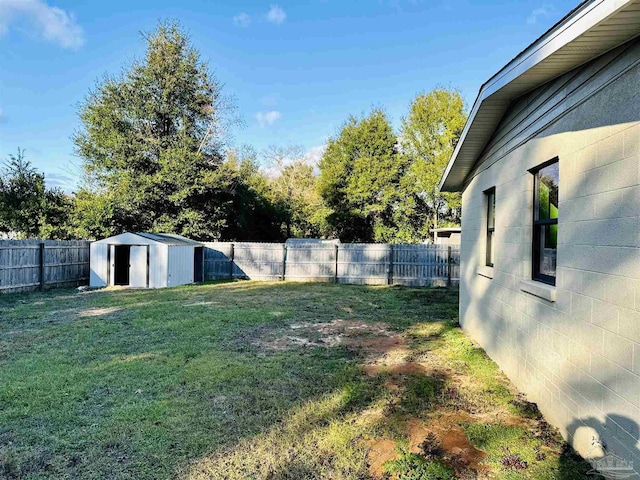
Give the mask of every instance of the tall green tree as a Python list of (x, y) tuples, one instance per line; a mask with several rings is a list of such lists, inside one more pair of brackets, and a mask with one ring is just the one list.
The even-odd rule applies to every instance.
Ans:
[(146, 38), (147, 48), (145, 58), (135, 62), (119, 76), (106, 77), (86, 98), (80, 109), (82, 129), (74, 135), (76, 150), (94, 190), (80, 192), (81, 206), (87, 214), (83, 227), (84, 231), (102, 234), (130, 230), (171, 231), (198, 239), (220, 238), (227, 225), (231, 203), (229, 199), (233, 189), (232, 176), (223, 166), (222, 135), (227, 105), (221, 91), (222, 86), (177, 24), (163, 23)]
[(18, 149), (17, 155), (11, 155), (0, 172), (0, 233), (21, 238), (65, 239), (71, 237), (70, 214), (72, 207), (71, 199), (59, 189), (47, 189), (45, 183), (45, 175), (34, 168), (30, 162), (26, 160), (24, 150)]
[(398, 200), (398, 187), (404, 172), (404, 161), (397, 148), (397, 138), (384, 112), (375, 108), (369, 115), (362, 118), (351, 117), (345, 122), (337, 135), (329, 140), (326, 150), (320, 162), (319, 191), (331, 211), (327, 219), (335, 234), (343, 241), (370, 241), (383, 242), (394, 241), (397, 228), (393, 221), (394, 210)]
[(419, 94), (412, 102), (407, 116), (403, 118), (399, 136), (402, 153), (406, 159), (407, 169), (402, 181), (401, 189), (405, 195), (405, 199), (395, 213), (399, 229), (398, 235), (405, 241), (421, 241), (430, 237), (429, 229), (448, 225), (458, 225), (460, 221), (461, 201), (460, 194), (441, 192), (438, 187), (439, 182), (463, 130), (466, 120), (464, 101), (458, 91), (442, 88), (438, 88), (428, 93)]
[(228, 181), (232, 187), (229, 193), (224, 199), (227, 204), (226, 210), (228, 217), (225, 227), (221, 230), (221, 239), (226, 240), (253, 241), (280, 241), (284, 240), (281, 228), (283, 213), (273, 201), (268, 177), (260, 168), (254, 148), (244, 146), (238, 149), (228, 151), (227, 158), (222, 170), (228, 177)]
[(288, 146), (284, 147), (270, 146), (265, 153), (270, 173), (270, 190), (274, 204), (279, 208), (283, 221), (283, 233), (286, 238), (315, 238), (323, 236), (325, 228), (326, 209), (317, 190), (317, 179), (313, 165), (306, 160), (304, 148), (297, 146)]

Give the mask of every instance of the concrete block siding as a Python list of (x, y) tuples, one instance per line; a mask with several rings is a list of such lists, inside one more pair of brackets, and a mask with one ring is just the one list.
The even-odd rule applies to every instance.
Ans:
[[(618, 454), (634, 462), (635, 470), (640, 470), (640, 90), (640, 47), (636, 41), (606, 66), (596, 72), (592, 65), (583, 67), (596, 84), (609, 76), (609, 83), (585, 100), (572, 102), (567, 94), (560, 113), (541, 126), (539, 119), (519, 120), (516, 132), (509, 117), (496, 133), (494, 143), (509, 147), (489, 146), (468, 181), (463, 194), (461, 257), (460, 321), (464, 329), (475, 338), (530, 400), (536, 402), (547, 419), (556, 426), (584, 457), (598, 454), (591, 443), (594, 437)], [(533, 176), (527, 171), (557, 156), (560, 173), (556, 300), (552, 302), (520, 290), (520, 280), (531, 280)], [(486, 208), (484, 190), (496, 188), (495, 260), (492, 279), (478, 274), (478, 266), (484, 265)], [(523, 134), (535, 121), (536, 133), (523, 141)], [(521, 101), (525, 106), (541, 95), (534, 91)], [(570, 91), (563, 78), (563, 88)]]

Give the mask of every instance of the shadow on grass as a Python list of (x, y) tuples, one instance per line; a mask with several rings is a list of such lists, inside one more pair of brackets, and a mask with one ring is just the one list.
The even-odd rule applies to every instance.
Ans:
[[(237, 282), (159, 290), (109, 290), (85, 294), (63, 291), (10, 296), (0, 299), (3, 317), (0, 334), (0, 478), (175, 478), (365, 478), (369, 475), (368, 438), (402, 439), (408, 419), (429, 416), (435, 407), (464, 408), (468, 403), (450, 384), (449, 371), (471, 371), (491, 391), (488, 398), (507, 403), (509, 393), (495, 379), (496, 368), (453, 327), (457, 317), (457, 290), (346, 286), (342, 285)], [(439, 341), (448, 344), (449, 370), (366, 375), (359, 365), (367, 354), (354, 346), (294, 347), (272, 351), (261, 349), (259, 340), (274, 332), (289, 331), (293, 325), (346, 320), (388, 326), (388, 335), (405, 333), (416, 356), (433, 355)], [(376, 357), (392, 356), (393, 342), (375, 352)]]
[(331, 398), (342, 399), (313, 425), (329, 425), (353, 411), (365, 411), (376, 398), (376, 391), (361, 395), (376, 386), (354, 366), (354, 353), (346, 348), (295, 350), (266, 354), (251, 346), (252, 336), (245, 338), (246, 347), (239, 350), (237, 338), (259, 326), (268, 329), (296, 322), (328, 321), (350, 315), (367, 322), (384, 320), (397, 330), (424, 318), (424, 308), (411, 289), (354, 287), (337, 285), (234, 282), (163, 290), (108, 290), (83, 293), (67, 290), (0, 296), (3, 320), (0, 324), (0, 461), (3, 478), (43, 477), (116, 478), (170, 478), (189, 461), (269, 431), (272, 426), (284, 424), (295, 410)]

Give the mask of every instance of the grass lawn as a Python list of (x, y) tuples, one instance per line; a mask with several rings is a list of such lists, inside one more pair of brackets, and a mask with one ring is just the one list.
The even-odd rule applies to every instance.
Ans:
[(81, 293), (71, 290), (0, 296), (0, 478), (147, 479), (182, 478), (266, 479), (351, 478), (447, 479), (451, 478), (560, 479), (584, 478), (588, 465), (572, 454), (531, 404), (525, 401), (482, 351), (472, 344), (457, 326), (457, 290), (283, 283), (235, 282), (156, 290), (111, 290)]

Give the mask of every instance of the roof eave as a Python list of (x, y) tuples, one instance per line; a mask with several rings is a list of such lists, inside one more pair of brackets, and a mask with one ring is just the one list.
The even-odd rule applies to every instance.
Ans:
[[(534, 75), (533, 69), (544, 66), (560, 49), (580, 40), (583, 35), (617, 14), (621, 14), (630, 5), (640, 5), (640, 0), (592, 0), (583, 3), (571, 12), (504, 67), (482, 86), (473, 106), (458, 143), (441, 179), (439, 186), (442, 191), (459, 191), (463, 188), (466, 178), (490, 138), (485, 131), (475, 135), (473, 130), (479, 112), (485, 109), (482, 120), (495, 130), (510, 103), (515, 99), (530, 91), (624, 43), (640, 33), (640, 17), (637, 17), (639, 31), (613, 43), (602, 40), (601, 49), (572, 57), (563, 57), (565, 64), (561, 73), (555, 72), (546, 78), (537, 72), (535, 82), (527, 81), (527, 74)], [(466, 142), (470, 139), (474, 139), (472, 147)], [(503, 89), (510, 87), (508, 93)], [(487, 109), (489, 102), (492, 109)], [(462, 165), (461, 157), (465, 158)]]

